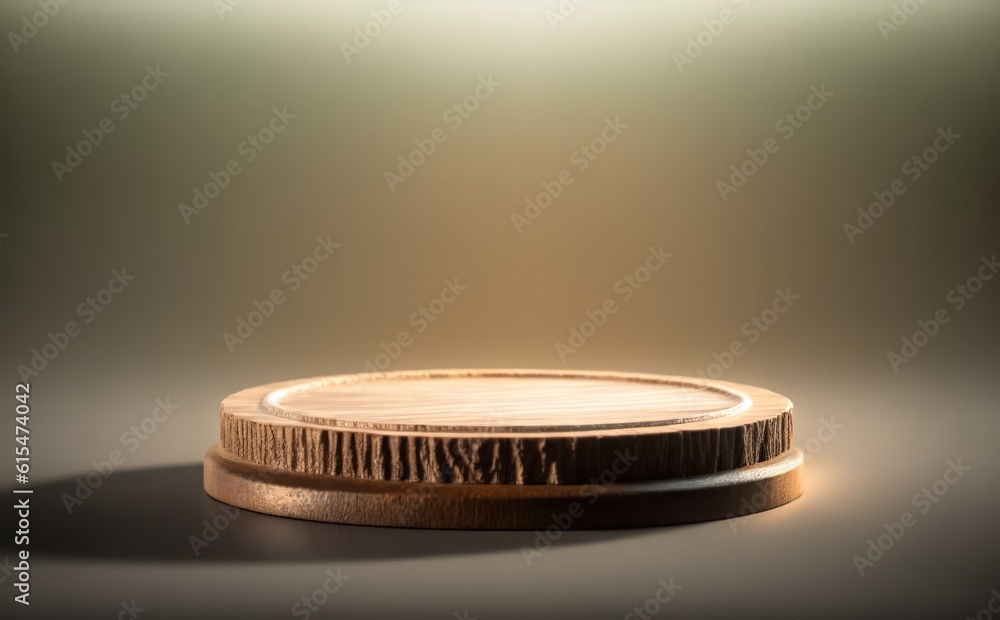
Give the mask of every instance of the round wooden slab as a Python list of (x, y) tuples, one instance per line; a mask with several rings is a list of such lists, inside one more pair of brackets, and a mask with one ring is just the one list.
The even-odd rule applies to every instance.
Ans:
[(750, 466), (779, 456), (792, 446), (792, 405), (788, 399), (764, 389), (722, 382), (643, 374), (525, 370), (441, 370), (334, 376), (271, 384), (243, 390), (223, 400), (221, 411), (221, 449), (230, 457), (272, 470), (371, 480), (475, 484), (558, 485), (586, 484), (603, 474), (621, 455), (637, 458), (615, 476), (618, 482), (669, 479), (720, 472)]
[(243, 390), (222, 401), (221, 442), (206, 455), (205, 488), (211, 496), (239, 507), (276, 515), (353, 524), (444, 528), (528, 529), (552, 526), (553, 515), (566, 510), (576, 528), (623, 527), (679, 523), (743, 515), (786, 503), (801, 494), (801, 452), (792, 449), (792, 406), (788, 399), (767, 390), (724, 382), (641, 374), (523, 370), (441, 370), (335, 376), (271, 384)]

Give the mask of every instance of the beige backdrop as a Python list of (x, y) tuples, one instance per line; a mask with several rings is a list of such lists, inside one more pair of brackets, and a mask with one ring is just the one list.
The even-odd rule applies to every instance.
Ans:
[[(995, 378), (1000, 286), (989, 263), (997, 254), (996, 137), (997, 5), (989, 2), (568, 2), (279, 3), (262, 1), (3, 3), (3, 113), (7, 128), (0, 245), (4, 357), (11, 385), (28, 376), (33, 387), (33, 483), (72, 481), (114, 450), (137, 446), (92, 501), (132, 469), (196, 464), (218, 434), (217, 405), (225, 395), (250, 385), (311, 375), (381, 369), (481, 366), (610, 369), (710, 376), (769, 387), (795, 400), (800, 444), (813, 447), (809, 489), (802, 501), (744, 524), (720, 523), (592, 538), (567, 536), (539, 565), (526, 566), (519, 551), (532, 534), (380, 534), (331, 526), (321, 532), (367, 541), (346, 555), (332, 542), (328, 557), (234, 564), (254, 555), (252, 537), (223, 564), (190, 559), (183, 526), (164, 552), (71, 551), (50, 543), (33, 573), (37, 608), (57, 614), (73, 605), (107, 618), (134, 598), (153, 616), (284, 616), (338, 564), (353, 577), (318, 613), (330, 617), (453, 617), (622, 617), (672, 575), (685, 588), (659, 613), (676, 617), (845, 617), (892, 609), (927, 617), (974, 615), (990, 601), (998, 539)], [(895, 518), (958, 457), (973, 470), (862, 577), (853, 560)], [(141, 531), (173, 510), (153, 493), (156, 517), (129, 516), (139, 499), (104, 509)], [(179, 409), (141, 442), (128, 433), (168, 397)], [(196, 469), (158, 483), (187, 494), (199, 484)], [(384, 557), (379, 536), (397, 537)], [(55, 492), (50, 511), (67, 516)]]

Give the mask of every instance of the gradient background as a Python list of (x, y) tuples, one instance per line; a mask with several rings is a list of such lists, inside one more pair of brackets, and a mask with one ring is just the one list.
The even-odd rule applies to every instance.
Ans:
[[(0, 247), (4, 357), (10, 394), (31, 354), (122, 266), (137, 278), (32, 382), (33, 591), (31, 610), (13, 605), (15, 617), (113, 617), (132, 599), (151, 617), (284, 617), (337, 566), (352, 577), (313, 617), (509, 618), (620, 618), (655, 594), (661, 577), (684, 586), (656, 617), (974, 617), (1000, 585), (996, 378), (1000, 281), (991, 281), (897, 374), (885, 358), (997, 249), (999, 216), (995, 197), (1000, 7), (988, 2), (931, 0), (885, 41), (876, 22), (891, 16), (892, 2), (650, 3), (586, 2), (554, 30), (545, 18), (558, 2), (411, 2), (349, 63), (340, 49), (385, 3), (289, 3), (247, 0), (221, 19), (211, 2), (78, 2), (67, 4), (16, 53), (9, 45), (2, 55), (6, 131)], [(720, 378), (778, 390), (795, 401), (797, 443), (809, 449), (807, 492), (798, 502), (747, 520), (648, 530), (567, 533), (529, 568), (519, 550), (535, 540), (532, 532), (425, 532), (312, 524), (245, 513), (198, 559), (186, 541), (221, 509), (200, 490), (200, 459), (218, 436), (217, 403), (242, 387), (298, 377), (358, 371), (403, 329), (415, 337), (389, 369), (448, 367), (590, 368), (695, 375), (738, 339), (748, 349)], [(58, 500), (166, 396), (181, 407), (70, 517)], [(962, 137), (866, 233), (850, 244), (841, 226), (902, 175), (900, 167), (950, 125)], [(633, 270), (660, 244), (674, 256), (577, 353), (562, 361), (553, 348)], [(973, 469), (861, 578), (851, 561), (957, 458)], [(177, 208), (237, 154), (237, 146), (285, 105), (297, 118), (188, 225)], [(510, 220), (616, 115), (630, 127), (520, 235)], [(409, 179), (390, 192), (383, 175), (443, 122), (442, 114), (490, 75), (500, 85)], [(232, 354), (221, 337), (277, 286), (288, 300)], [(722, 202), (715, 184), (772, 135), (782, 146), (739, 191)], [(342, 246), (300, 289), (289, 293), (280, 276), (328, 235)], [(117, 128), (60, 183), (51, 165), (106, 116)], [(740, 328), (787, 286), (802, 298), (752, 345)], [(421, 334), (407, 318), (456, 276), (469, 289)], [(791, 139), (780, 138), (774, 123), (822, 84), (834, 94)], [(139, 83), (150, 64), (170, 74), (124, 121), (113, 115), (110, 102)], [(681, 73), (673, 59), (725, 7), (735, 21)], [(4, 34), (19, 30), (39, 5), (18, 0), (0, 8)], [(829, 442), (817, 441), (824, 419), (844, 426)], [(2, 570), (4, 606), (15, 594)]]

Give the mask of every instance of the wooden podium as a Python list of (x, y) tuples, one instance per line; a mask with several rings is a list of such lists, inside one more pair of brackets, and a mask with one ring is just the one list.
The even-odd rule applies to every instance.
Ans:
[(213, 498), (246, 509), (279, 516), (351, 524), (428, 528), (497, 529), (591, 529), (663, 525), (741, 516), (785, 504), (802, 494), (802, 452), (792, 447), (792, 402), (765, 389), (724, 382), (644, 374), (603, 372), (479, 369), (418, 371), (332, 376), (270, 384), (244, 390), (224, 399), (221, 408), (221, 441), (205, 455), (205, 489)]

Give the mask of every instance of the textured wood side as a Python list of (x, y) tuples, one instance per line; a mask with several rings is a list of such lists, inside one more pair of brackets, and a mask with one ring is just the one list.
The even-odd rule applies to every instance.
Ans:
[(271, 469), (373, 480), (529, 485), (550, 484), (588, 484), (611, 472), (617, 481), (659, 480), (707, 474), (749, 466), (775, 458), (791, 448), (793, 435), (793, 418), (790, 406), (763, 419), (727, 420), (728, 427), (715, 428), (704, 424), (661, 432), (651, 429), (630, 433), (572, 436), (505, 436), (485, 437), (385, 434), (303, 425), (269, 423), (265, 417), (244, 416), (223, 410), (221, 418), (221, 448), (233, 457)]
[[(601, 480), (636, 481), (673, 479), (737, 469), (774, 458), (791, 448), (793, 431), (791, 401), (769, 390), (725, 382), (633, 373), (492, 369), (458, 370), (404, 371), (374, 375), (345, 375), (283, 382), (249, 388), (224, 399), (221, 409), (221, 448), (234, 458), (272, 470), (380, 481), (520, 485), (573, 485)], [(310, 419), (269, 406), (272, 394), (303, 393), (328, 384), (365, 386), (381, 382), (379, 408), (371, 410), (372, 394), (362, 387), (355, 398), (313, 399)], [(509, 425), (481, 426), (481, 411), (517, 389), (517, 381), (529, 383), (545, 377), (544, 402), (513, 399), (519, 408), (504, 413), (522, 429), (542, 420), (545, 429), (514, 432)], [(676, 390), (678, 385), (718, 394), (732, 394), (740, 405), (718, 416), (685, 415), (685, 407), (704, 412), (704, 400)], [(602, 412), (581, 423), (576, 415), (581, 392), (600, 403)], [(447, 381), (483, 382), (456, 401)], [(388, 416), (408, 420), (405, 429), (399, 424), (375, 428)], [(552, 401), (564, 392), (566, 403), (553, 418)], [(427, 389), (409, 390), (407, 382), (418, 383), (434, 378)], [(390, 388), (388, 401), (385, 386), (400, 386), (398, 400)], [(667, 398), (648, 395), (662, 385)], [(589, 390), (577, 390), (580, 378), (588, 380)], [(602, 394), (594, 380), (611, 386)], [(470, 414), (463, 416), (464, 398), (468, 398)], [(642, 388), (632, 392), (620, 388), (632, 385)], [(490, 384), (498, 377), (517, 379)], [(390, 416), (398, 406), (401, 415)], [(339, 423), (349, 417), (351, 426)], [(636, 414), (637, 401), (644, 410)]]
[(430, 528), (542, 530), (555, 526), (565, 530), (658, 526), (736, 517), (773, 508), (797, 499), (802, 493), (802, 451), (793, 448), (775, 459), (748, 468), (694, 478), (644, 483), (611, 483), (598, 490), (588, 485), (480, 485), (389, 482), (264, 470), (232, 459), (216, 446), (205, 456), (204, 487), (210, 496), (241, 508), (284, 517), (361, 525)]

